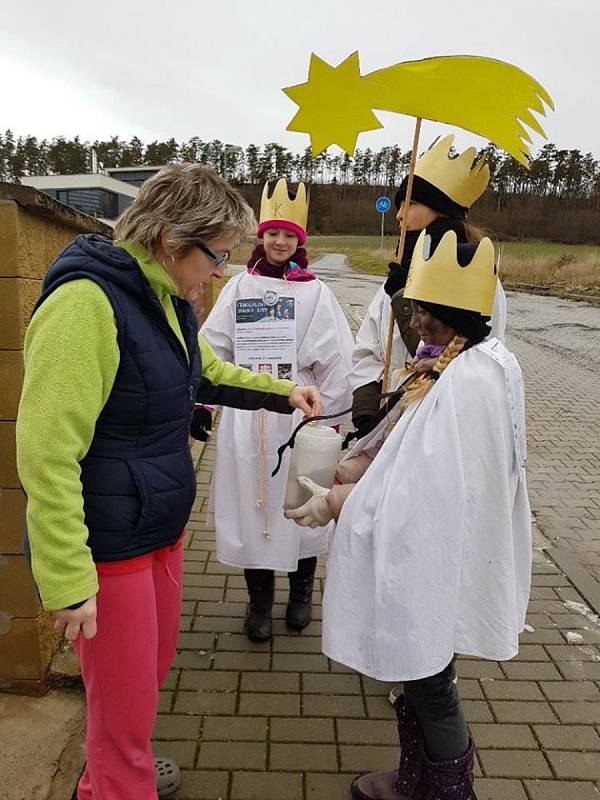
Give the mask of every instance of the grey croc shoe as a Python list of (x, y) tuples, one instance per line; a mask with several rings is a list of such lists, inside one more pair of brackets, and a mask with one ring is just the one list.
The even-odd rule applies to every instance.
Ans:
[(180, 770), (176, 762), (170, 759), (154, 758), (154, 764), (156, 776), (157, 795), (159, 800), (172, 797), (180, 786), (181, 780)]

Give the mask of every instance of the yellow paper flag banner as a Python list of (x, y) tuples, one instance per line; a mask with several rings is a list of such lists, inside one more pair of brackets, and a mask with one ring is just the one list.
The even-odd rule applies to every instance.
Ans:
[(451, 124), (485, 137), (503, 149), (524, 165), (528, 166), (531, 139), (525, 125), (545, 138), (545, 134), (533, 112), (545, 116), (545, 105), (553, 109), (553, 101), (545, 90), (536, 80), (519, 68), (498, 60), (477, 56), (443, 56), (399, 63), (362, 76), (360, 72), (359, 55), (356, 51), (337, 66), (331, 66), (313, 53), (310, 60), (308, 81), (282, 90), (300, 107), (287, 129), (310, 134), (312, 151), (316, 155), (335, 143), (351, 155), (354, 151), (359, 133), (384, 127), (372, 111), (377, 109)]

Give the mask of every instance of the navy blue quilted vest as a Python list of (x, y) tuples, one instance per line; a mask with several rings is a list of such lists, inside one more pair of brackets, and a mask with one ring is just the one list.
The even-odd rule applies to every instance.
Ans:
[(91, 279), (103, 289), (112, 304), (117, 325), (120, 362), (112, 391), (98, 419), (92, 444), (81, 465), (85, 518), (94, 560), (98, 562), (132, 558), (173, 543), (179, 538), (190, 513), (196, 490), (195, 474), (188, 447), (190, 419), (201, 376), (201, 368), (195, 315), (189, 303), (174, 297), (174, 303), (189, 355), (189, 361), (179, 340), (170, 327), (159, 300), (134, 259), (107, 239), (96, 235), (80, 235), (61, 253), (49, 268), (37, 309), (54, 290), (68, 281), (81, 278)]

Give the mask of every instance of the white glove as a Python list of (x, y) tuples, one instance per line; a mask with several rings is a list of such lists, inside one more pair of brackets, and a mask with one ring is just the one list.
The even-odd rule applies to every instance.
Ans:
[(297, 508), (284, 511), (284, 516), (289, 519), (293, 519), (297, 524), (304, 527), (308, 526), (312, 528), (326, 525), (333, 517), (332, 513), (329, 508), (327, 500), (330, 490), (315, 483), (309, 478), (305, 476), (298, 476), (297, 480), (300, 485), (311, 493), (312, 497), (302, 505)]

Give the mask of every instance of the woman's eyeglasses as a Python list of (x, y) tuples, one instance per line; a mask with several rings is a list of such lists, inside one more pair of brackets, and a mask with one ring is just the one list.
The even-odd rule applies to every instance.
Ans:
[(219, 255), (215, 253), (206, 245), (202, 241), (198, 240), (194, 243), (204, 254), (208, 256), (213, 263), (216, 268), (227, 263), (230, 257), (230, 253), (226, 251), (223, 255)]

